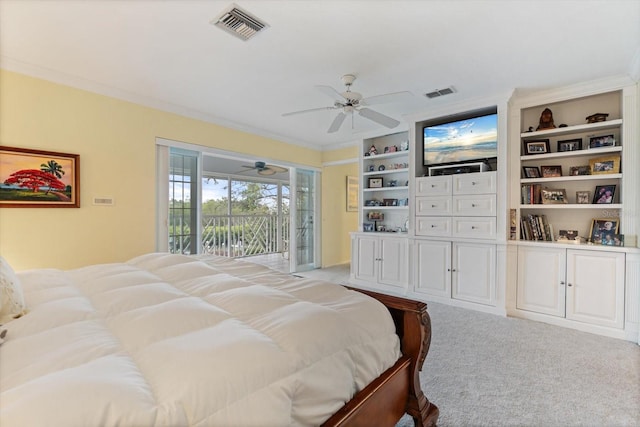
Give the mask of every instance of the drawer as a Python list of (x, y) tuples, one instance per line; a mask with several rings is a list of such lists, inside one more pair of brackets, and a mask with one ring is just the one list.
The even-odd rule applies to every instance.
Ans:
[(452, 212), (451, 207), (451, 202), (452, 200), (450, 196), (441, 196), (439, 197), (416, 197), (416, 215), (440, 216), (447, 215), (451, 215)]
[(453, 175), (453, 186), (452, 190), (454, 195), (465, 194), (485, 194), (496, 193), (496, 171), (491, 171), (489, 172), (473, 173), (457, 175)]
[(416, 235), (423, 236), (451, 236), (451, 217), (416, 217)]
[(452, 202), (453, 214), (459, 216), (496, 216), (496, 194), (487, 194), (485, 195), (470, 195), (454, 196)]
[(450, 195), (452, 186), (452, 176), (436, 176), (434, 177), (421, 177), (416, 179), (416, 196), (433, 196)]
[(456, 237), (494, 239), (496, 235), (496, 217), (453, 217), (452, 235)]

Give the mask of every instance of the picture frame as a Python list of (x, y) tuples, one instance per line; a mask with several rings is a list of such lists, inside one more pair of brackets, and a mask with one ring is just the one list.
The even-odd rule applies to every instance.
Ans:
[(618, 219), (612, 218), (594, 218), (593, 217), (589, 234), (591, 242), (597, 244), (602, 244), (603, 241), (608, 242), (610, 239), (607, 237), (608, 235), (613, 236), (618, 234), (619, 228), (619, 224)]
[(616, 189), (616, 185), (610, 184), (612, 185), (598, 185), (596, 186), (592, 203), (595, 204), (612, 204), (614, 199)]
[(540, 178), (541, 176), (540, 171), (538, 167), (535, 167), (523, 166), (523, 174), (525, 178)]
[(398, 206), (398, 199), (383, 199), (383, 205), (386, 206)]
[(589, 191), (576, 191), (576, 203), (579, 204), (591, 204), (591, 192)]
[(590, 166), (590, 173), (594, 175), (599, 174), (608, 174), (619, 173), (620, 169), (620, 155), (614, 155), (610, 156), (606, 156), (595, 158), (589, 160)]
[(41, 208), (80, 208), (80, 155), (74, 154), (4, 146), (0, 146), (0, 207)]
[(370, 221), (380, 221), (384, 220), (384, 214), (378, 211), (371, 211), (367, 213), (367, 220)]
[(590, 165), (581, 165), (577, 166), (571, 166), (569, 175), (572, 176), (590, 175), (591, 173), (591, 169)]
[(373, 232), (374, 230), (374, 223), (363, 223), (363, 231), (366, 232)]
[(382, 188), (383, 186), (383, 178), (377, 177), (375, 178), (369, 178), (368, 181), (368, 188)]
[(524, 149), (525, 155), (545, 154), (550, 152), (550, 144), (549, 139), (541, 139), (543, 140), (528, 141), (524, 141)]
[(564, 189), (541, 189), (541, 196), (542, 204), (566, 204), (568, 203), (567, 199), (566, 190)]
[(543, 178), (557, 177), (561, 177), (562, 175), (562, 168), (560, 165), (546, 166), (544, 165), (540, 167), (541, 173)]
[(359, 187), (358, 178), (355, 176), (346, 176), (346, 212), (354, 212), (358, 210), (359, 204), (358, 196), (359, 192)]
[(577, 138), (575, 139), (565, 140), (561, 140), (557, 141), (557, 152), (577, 151), (582, 149), (582, 138)]
[(615, 146), (615, 138), (613, 134), (608, 134), (610, 135), (594, 136), (589, 138), (589, 148), (591, 149), (595, 148), (610, 147)]
[(558, 240), (569, 240), (573, 241), (577, 239), (579, 237), (578, 232), (577, 230), (559, 230), (559, 233)]

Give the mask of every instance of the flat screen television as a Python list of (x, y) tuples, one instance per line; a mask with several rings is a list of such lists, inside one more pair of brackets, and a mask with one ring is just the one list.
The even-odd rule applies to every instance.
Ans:
[(423, 132), (424, 166), (429, 166), (479, 162), (484, 162), (497, 157), (497, 112), (460, 119), (455, 119), (431, 125), (424, 126)]

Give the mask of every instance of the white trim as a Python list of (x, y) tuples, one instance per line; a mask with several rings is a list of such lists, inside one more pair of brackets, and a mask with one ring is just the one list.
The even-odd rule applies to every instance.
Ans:
[(349, 158), (351, 159), (337, 160), (338, 161), (323, 162), (322, 166), (325, 167), (336, 166), (341, 165), (354, 163), (358, 163), (359, 159), (357, 158)]

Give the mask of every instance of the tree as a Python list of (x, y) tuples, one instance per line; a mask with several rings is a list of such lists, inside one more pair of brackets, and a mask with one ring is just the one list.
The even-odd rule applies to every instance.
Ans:
[(30, 169), (25, 169), (12, 173), (4, 183), (8, 185), (17, 185), (21, 187), (30, 189), (34, 192), (39, 192), (41, 188), (47, 188), (46, 195), (52, 190), (64, 191), (65, 187), (65, 184), (57, 179), (54, 175), (40, 170)]
[(57, 178), (62, 178), (62, 177), (65, 173), (62, 166), (59, 164), (54, 160), (50, 160), (46, 163), (44, 163), (40, 165), (40, 170), (43, 172), (48, 173), (56, 177)]

